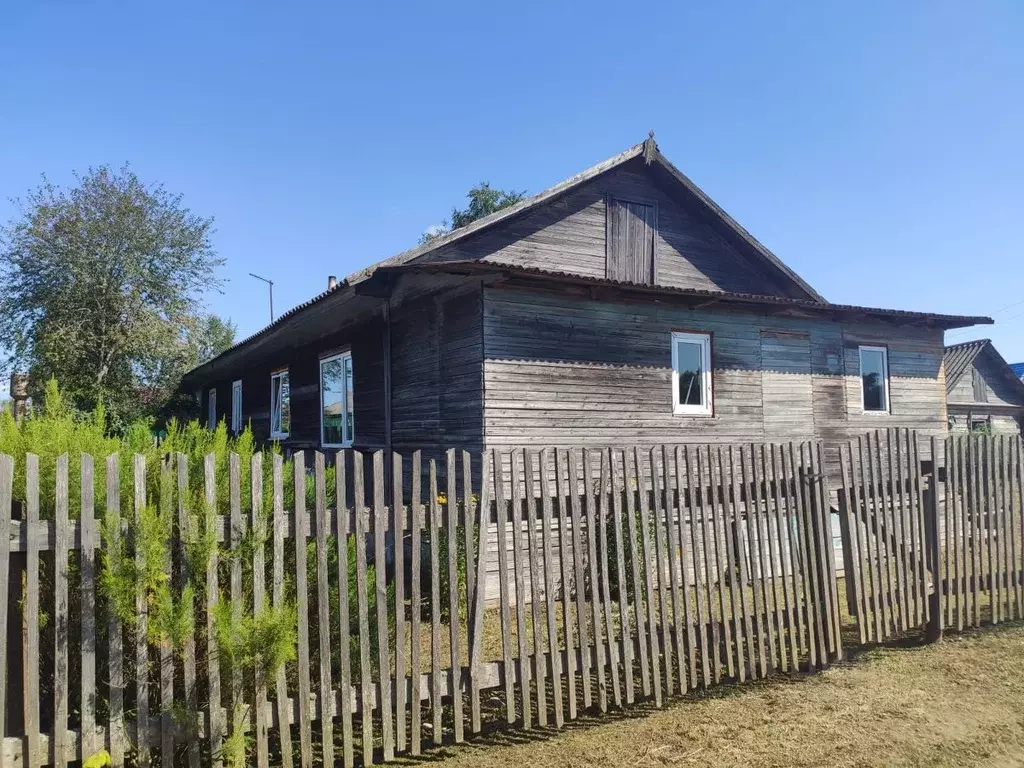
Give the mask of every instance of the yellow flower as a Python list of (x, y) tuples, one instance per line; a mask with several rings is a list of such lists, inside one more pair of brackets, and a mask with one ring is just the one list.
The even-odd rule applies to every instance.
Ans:
[(447, 504), (448, 499), (446, 493), (442, 492), (437, 495), (437, 503), (442, 505)]

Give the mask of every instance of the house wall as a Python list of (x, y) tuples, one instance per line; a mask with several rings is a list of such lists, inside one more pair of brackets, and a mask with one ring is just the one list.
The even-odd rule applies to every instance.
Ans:
[[(1024, 406), (1024, 400), (1021, 396), (1019, 388), (999, 373), (996, 363), (983, 351), (975, 357), (972, 367), (978, 371), (985, 385), (986, 398), (985, 402), (992, 405)], [(965, 404), (975, 403), (972, 368), (968, 368), (951, 387), (948, 398), (950, 403)]]
[(657, 229), (655, 245), (656, 283), (667, 286), (805, 297), (801, 290), (769, 276), (761, 267), (724, 240), (704, 221), (667, 193), (640, 158), (599, 177), (548, 204), (432, 253), (428, 260), (482, 259), (598, 278), (606, 278), (606, 199), (608, 195), (624, 200), (653, 203), (657, 206)]
[[(652, 445), (662, 443), (735, 443), (817, 438), (835, 442), (875, 429), (910, 426), (925, 435), (946, 435), (945, 386), (942, 370), (942, 331), (878, 324), (853, 324), (735, 312), (701, 311), (657, 303), (599, 301), (538, 291), (488, 288), (484, 296), (484, 429), (486, 446), (539, 445)], [(674, 329), (712, 333), (714, 416), (710, 417), (679, 416), (672, 413), (670, 334)], [(861, 408), (858, 344), (887, 345), (889, 352), (891, 413), (864, 413)]]
[[(479, 449), (482, 441), (482, 340), (480, 330), (481, 294), (474, 286), (467, 290), (440, 293), (401, 304), (391, 312), (392, 408), (392, 444), (395, 450), (457, 446)], [(270, 360), (240, 369), (233, 377), (203, 387), (201, 416), (206, 419), (209, 387), (216, 386), (218, 418), (230, 421), (232, 379), (243, 379), (243, 421), (251, 423), (256, 440), (270, 440), (270, 373), (287, 366), (291, 390), (291, 430), (283, 446), (296, 449), (320, 446), (320, 358), (345, 350), (352, 351), (355, 418), (355, 448), (373, 451), (385, 447), (385, 324), (382, 312), (361, 323), (321, 337), (316, 342), (292, 348)]]
[(983, 406), (962, 409), (950, 406), (949, 429), (952, 434), (965, 434), (971, 431), (970, 427), (972, 419), (986, 418), (992, 435), (1021, 435), (1020, 413), (997, 413)]

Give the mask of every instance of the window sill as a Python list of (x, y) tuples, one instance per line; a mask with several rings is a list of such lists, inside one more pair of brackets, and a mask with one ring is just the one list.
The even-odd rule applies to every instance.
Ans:
[(887, 410), (868, 410), (862, 409), (862, 414), (870, 416), (890, 416), (891, 412)]
[(713, 411), (681, 409), (677, 407), (673, 411), (673, 416), (680, 416), (698, 418), (713, 418), (714, 414)]
[(337, 444), (323, 443), (321, 444), (321, 448), (326, 449), (349, 449), (353, 447), (352, 441), (347, 443), (341, 443)]
[(270, 435), (270, 440), (285, 440), (289, 438), (289, 433), (273, 433), (273, 431)]

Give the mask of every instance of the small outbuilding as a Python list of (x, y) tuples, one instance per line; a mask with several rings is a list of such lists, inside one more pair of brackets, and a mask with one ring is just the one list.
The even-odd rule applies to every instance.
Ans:
[(980, 339), (946, 347), (944, 357), (947, 394), (947, 411), (950, 432), (988, 432), (992, 434), (1020, 434), (1024, 416), (1024, 384), (989, 339)]

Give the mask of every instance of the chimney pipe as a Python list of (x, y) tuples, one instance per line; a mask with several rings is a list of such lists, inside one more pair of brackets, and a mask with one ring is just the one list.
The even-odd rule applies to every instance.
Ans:
[(328, 290), (334, 290), (337, 286), (337, 277), (331, 274), (328, 278)]

